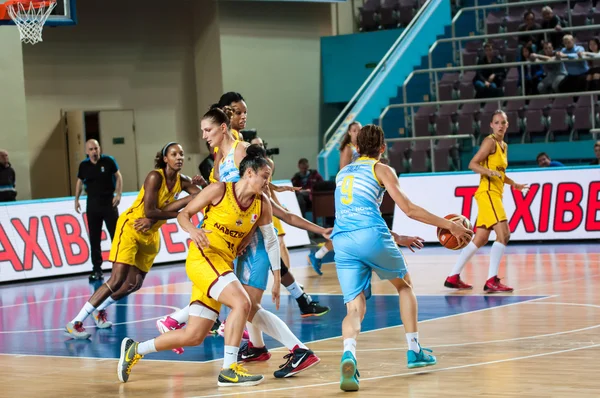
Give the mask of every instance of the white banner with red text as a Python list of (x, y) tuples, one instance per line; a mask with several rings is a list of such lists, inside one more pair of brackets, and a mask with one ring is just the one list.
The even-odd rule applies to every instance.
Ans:
[[(545, 169), (524, 171), (516, 170), (508, 170), (506, 175), (518, 183), (530, 185), (529, 191), (525, 194), (505, 185), (503, 200), (512, 241), (600, 239), (600, 168), (586, 167), (585, 168)], [(441, 217), (452, 213), (461, 214), (470, 219), (475, 227), (478, 210), (474, 195), (479, 185), (480, 175), (472, 173), (459, 173), (435, 174), (427, 175), (403, 176), (399, 178), (401, 188), (414, 203)], [(401, 234), (421, 236), (427, 242), (437, 242), (436, 228), (408, 218), (400, 209), (396, 206), (393, 223), (393, 231)]]
[[(86, 198), (80, 200), (82, 214), (75, 213), (73, 197), (46, 200), (14, 202), (0, 205), (0, 282), (23, 280), (34, 278), (58, 276), (76, 273), (91, 272), (92, 268), (86, 212)], [(188, 236), (179, 226), (175, 219), (170, 219), (162, 226), (160, 232), (160, 250), (154, 264), (185, 260), (187, 254)], [(311, 244), (306, 231), (284, 224), (285, 234), (284, 241), (289, 248)], [(277, 194), (279, 201), (291, 212), (297, 215), (302, 215), (295, 195), (292, 191)], [(113, 265), (107, 261), (111, 244), (110, 236), (104, 224), (100, 243), (104, 260), (103, 269), (110, 269)], [(136, 193), (123, 195), (119, 208), (119, 214), (124, 213), (136, 198)], [(285, 185), (292, 186), (289, 182), (276, 181), (276, 185)], [(198, 223), (197, 215), (193, 223)], [(185, 191), (180, 197), (185, 197)]]

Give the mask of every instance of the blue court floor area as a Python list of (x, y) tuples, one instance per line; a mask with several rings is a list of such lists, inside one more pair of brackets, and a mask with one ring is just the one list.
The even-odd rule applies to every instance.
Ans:
[[(139, 340), (145, 340), (158, 336), (155, 320), (188, 303), (190, 293), (180, 293), (169, 284), (187, 282), (184, 266), (156, 266), (148, 276), (144, 287), (154, 287), (135, 294), (108, 308), (109, 319), (116, 324), (111, 329), (97, 330), (91, 317), (84, 323), (92, 335), (90, 340), (74, 340), (63, 333), (64, 325), (74, 317), (96, 287), (89, 284), (85, 276), (15, 285), (5, 285), (0, 290), (0, 354), (118, 358), (121, 339), (126, 336)], [(332, 308), (325, 316), (302, 319), (295, 301), (288, 295), (282, 296), (280, 311), (276, 311), (267, 294), (263, 301), (264, 307), (278, 315), (304, 343), (340, 336), (345, 307), (341, 295), (324, 295), (312, 294), (313, 298)], [(532, 300), (542, 296), (440, 296), (419, 296), (419, 320), (427, 320)], [(363, 325), (363, 331), (367, 331), (401, 325), (397, 296), (380, 295), (372, 297), (368, 302), (368, 310)], [(159, 360), (206, 361), (222, 358), (224, 341), (221, 336), (207, 338), (200, 347), (187, 348), (182, 356), (169, 351), (155, 354), (147, 358)], [(265, 336), (267, 347), (272, 348), (281, 347), (279, 343)]]

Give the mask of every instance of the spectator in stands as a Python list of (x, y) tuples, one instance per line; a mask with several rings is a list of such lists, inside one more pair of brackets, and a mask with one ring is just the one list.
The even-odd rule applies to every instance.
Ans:
[[(501, 66), (493, 68), (483, 68), (478, 70), (473, 80), (473, 83), (477, 94), (475, 98), (482, 98), (499, 97), (503, 95), (502, 87), (506, 76), (506, 70)], [(502, 58), (494, 54), (492, 46), (490, 43), (484, 43), (484, 54), (478, 61), (478, 65), (502, 64), (503, 62)]]
[(548, 154), (544, 153), (546, 152), (542, 152), (537, 155), (537, 156), (536, 160), (538, 164), (539, 167), (564, 167), (564, 165), (560, 162), (551, 160), (551, 159)]
[(600, 40), (597, 38), (591, 38), (588, 44), (589, 52), (582, 52), (578, 54), (580, 58), (591, 58), (588, 62), (589, 68), (588, 73), (586, 77), (587, 83), (587, 90), (593, 91), (600, 90)]
[[(522, 88), (526, 95), (533, 95), (538, 94), (537, 88), (539, 83), (542, 81), (543, 74), (543, 70), (540, 65), (533, 63), (528, 64), (518, 68), (519, 78), (519, 87), (523, 82), (522, 71), (523, 69), (525, 87)], [(519, 62), (524, 62), (532, 60), (533, 50), (529, 47), (523, 46), (521, 49), (520, 55), (518, 59)]]
[(296, 192), (296, 194), (303, 217), (305, 217), (308, 210), (312, 208), (312, 187), (316, 184), (324, 180), (317, 170), (310, 169), (308, 160), (305, 158), (301, 158), (298, 163), (298, 167), (299, 171), (292, 178), (292, 183), (294, 187), (299, 187), (302, 189)]
[(15, 201), (17, 196), (16, 185), (16, 174), (9, 161), (9, 156), (7, 150), (0, 149), (0, 202)]
[[(538, 92), (541, 94), (557, 93), (561, 82), (566, 77), (567, 73), (564, 63), (545, 63), (543, 66), (545, 76), (542, 81), (538, 85)], [(546, 61), (555, 61), (556, 59), (552, 42), (545, 42), (543, 50), (544, 55), (532, 53), (532, 59)]]
[(550, 29), (555, 29), (556, 32), (550, 33), (547, 34), (548, 41), (551, 42), (554, 48), (561, 48), (562, 40), (564, 35), (563, 28), (567, 26), (566, 22), (562, 18), (557, 15), (554, 15), (552, 8), (550, 6), (546, 6), (542, 8), (542, 14), (543, 20), (541, 26), (541, 28), (545, 30)]
[[(529, 47), (536, 51), (540, 44), (543, 37), (539, 34), (535, 34), (530, 33), (519, 35), (519, 46)], [(535, 15), (530, 9), (524, 13), (523, 19), (524, 23), (519, 26), (518, 31), (521, 32), (525, 32), (537, 30), (541, 30), (541, 26), (535, 22)]]
[(209, 177), (214, 165), (215, 154), (213, 148), (212, 150), (210, 146), (207, 141), (206, 144), (209, 153), (207, 157), (200, 163), (199, 167), (199, 171), (203, 178), (209, 183)]
[[(587, 62), (583, 61), (579, 62), (565, 62), (565, 67), (567, 71), (567, 75), (561, 83), (559, 88), (560, 92), (577, 92), (585, 90), (586, 82), (586, 76), (589, 69)], [(557, 59), (576, 59), (580, 57), (579, 53), (584, 53), (584, 47), (575, 44), (575, 41), (572, 35), (565, 35), (563, 38), (563, 43), (564, 47), (559, 51), (556, 54)]]
[(595, 160), (590, 163), (590, 165), (600, 165), (600, 140), (597, 140), (594, 146), (594, 151), (596, 158)]

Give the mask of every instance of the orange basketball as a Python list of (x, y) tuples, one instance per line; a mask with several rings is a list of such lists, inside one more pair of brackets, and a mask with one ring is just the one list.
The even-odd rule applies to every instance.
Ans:
[[(460, 245), (456, 237), (451, 234), (449, 230), (445, 229), (437, 228), (437, 236), (440, 243), (446, 248), (453, 250), (459, 250), (465, 247), (469, 242), (462, 245)], [(450, 214), (444, 217), (444, 218), (449, 220), (453, 222), (461, 222), (464, 227), (472, 231), (472, 225), (470, 221), (465, 217), (461, 215), (454, 214)]]

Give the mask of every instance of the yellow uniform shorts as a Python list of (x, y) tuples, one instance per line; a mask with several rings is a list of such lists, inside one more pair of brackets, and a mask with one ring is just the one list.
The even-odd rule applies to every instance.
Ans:
[(285, 231), (282, 224), (281, 220), (276, 217), (273, 217), (273, 224), (277, 231), (278, 236), (283, 236), (285, 235)]
[(233, 272), (233, 264), (226, 262), (219, 253), (210, 248), (200, 250), (193, 242), (190, 246), (188, 255), (186, 261), (186, 272), (188, 277), (193, 283), (190, 303), (197, 302), (214, 311), (218, 314), (221, 308), (221, 303), (216, 300), (218, 297), (214, 298), (210, 296), (210, 290), (216, 284), (220, 277)]
[(489, 229), (499, 222), (508, 220), (507, 219), (502, 200), (502, 196), (494, 192), (486, 191), (475, 193), (475, 199), (478, 206), (478, 214), (476, 223), (476, 227), (480, 227)]
[(147, 273), (151, 268), (160, 248), (160, 239), (158, 231), (150, 233), (142, 233), (135, 230), (132, 224), (134, 220), (128, 218), (127, 214), (122, 214), (119, 218), (116, 227), (114, 241), (113, 239), (109, 258), (109, 262), (126, 264), (137, 267), (141, 271)]

